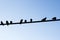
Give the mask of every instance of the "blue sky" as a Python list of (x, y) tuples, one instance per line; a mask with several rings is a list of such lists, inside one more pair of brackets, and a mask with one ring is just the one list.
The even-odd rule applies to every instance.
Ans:
[[(20, 20), (21, 19), (27, 19), (29, 22), (30, 17), (31, 18), (34, 20), (40, 20), (45, 17), (47, 17), (47, 19), (52, 19), (50, 18), (55, 17), (60, 18), (60, 0), (0, 0), (0, 22), (2, 20), (4, 23), (7, 19), (8, 21), (13, 20), (11, 21), (16, 22)], [(49, 22), (47, 23), (40, 23), (28, 24), (16, 25), (4, 26), (0, 26), (0, 40), (60, 40), (60, 22)]]

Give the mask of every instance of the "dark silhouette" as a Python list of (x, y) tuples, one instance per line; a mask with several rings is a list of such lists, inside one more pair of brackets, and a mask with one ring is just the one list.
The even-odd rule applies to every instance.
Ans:
[(23, 20), (22, 18), (20, 21), (20, 25), (23, 21)]
[(6, 23), (3, 23), (2, 20), (0, 25), (5, 25), (16, 24), (23, 24), (30, 23), (34, 23), (45, 22), (49, 22), (56, 21), (60, 21), (60, 19), (56, 19), (56, 17), (54, 17), (50, 20), (46, 20), (47, 18), (46, 17), (44, 18), (40, 21), (41, 20), (36, 21), (32, 21), (32, 19), (29, 20), (31, 21), (24, 20), (24, 23), (22, 18), (20, 21), (21, 22), (12, 23), (12, 21), (10, 21), (10, 24), (7, 20)]
[(24, 23), (27, 23), (27, 20), (25, 20)]
[(1, 20), (1, 25), (5, 25), (4, 24)]
[(41, 20), (42, 21), (46, 21), (47, 18), (46, 17)]
[(32, 22), (32, 19), (30, 19), (30, 22)]
[(10, 21), (10, 24), (12, 24), (12, 21)]
[(6, 25), (9, 25), (9, 23), (10, 22), (6, 21)]
[(56, 17), (53, 17), (52, 20), (56, 20)]

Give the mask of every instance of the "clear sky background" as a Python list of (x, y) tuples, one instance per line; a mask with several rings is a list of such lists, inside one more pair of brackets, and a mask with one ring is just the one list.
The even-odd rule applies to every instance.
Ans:
[[(40, 20), (45, 17), (47, 17), (47, 19), (52, 19), (50, 18), (55, 17), (60, 18), (60, 0), (0, 0), (0, 22), (2, 20), (4, 23), (7, 19), (8, 21), (13, 20), (11, 21), (16, 22), (20, 20), (21, 19), (27, 19), (29, 22), (30, 17), (31, 18), (34, 20)], [(4, 26), (0, 26), (0, 40), (60, 40), (60, 22), (48, 22), (46, 23), (40, 23), (28, 24), (16, 25)]]

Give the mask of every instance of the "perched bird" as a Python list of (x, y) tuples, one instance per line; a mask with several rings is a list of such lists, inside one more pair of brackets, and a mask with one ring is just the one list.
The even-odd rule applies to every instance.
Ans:
[(6, 21), (6, 25), (9, 25), (9, 23), (10, 22)]
[(46, 21), (47, 18), (46, 17), (41, 20), (42, 21)]
[(10, 21), (10, 24), (12, 24), (12, 21)]
[(32, 22), (32, 19), (30, 19), (30, 22)]
[(1, 20), (1, 25), (5, 25), (4, 24)]
[(28, 20), (23, 21), (26, 23), (27, 21)]
[(56, 17), (53, 17), (52, 20), (56, 20)]
[(23, 20), (22, 18), (20, 21), (20, 25), (23, 21)]

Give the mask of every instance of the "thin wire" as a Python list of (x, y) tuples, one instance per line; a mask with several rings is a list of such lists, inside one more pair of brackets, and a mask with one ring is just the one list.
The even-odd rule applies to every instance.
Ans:
[(6, 23), (3, 23), (2, 20), (0, 25), (4, 25), (2, 26), (7, 25), (19, 24), (24, 24), (33, 23), (37, 23), (41, 22), (39, 23), (44, 22), (49, 22), (56, 21), (60, 21), (60, 19), (56, 19), (56, 17), (53, 17), (52, 20), (46, 20), (46, 18), (44, 18), (40, 21), (41, 20), (37, 21), (32, 21), (32, 20), (31, 18), (29, 22), (28, 23), (26, 19), (24, 23), (22, 18), (22, 20), (19, 21), (21, 22), (12, 23), (14, 22), (10, 21), (10, 24), (7, 20)]

